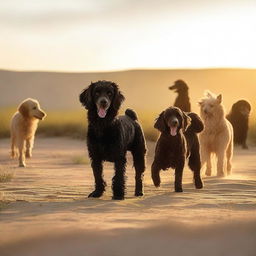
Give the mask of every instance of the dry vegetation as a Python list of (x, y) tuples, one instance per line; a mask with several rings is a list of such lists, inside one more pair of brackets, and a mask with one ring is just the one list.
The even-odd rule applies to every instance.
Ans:
[(11, 181), (14, 175), (14, 174), (9, 168), (0, 166), (0, 183), (8, 182)]
[(13, 174), (11, 173), (0, 173), (0, 183), (4, 182), (8, 182), (12, 180), (13, 176)]
[(47, 113), (47, 116), (44, 121), (40, 122), (38, 129), (38, 134), (41, 134), (47, 137), (64, 136), (66, 136), (74, 138), (84, 138), (85, 136), (85, 132), (87, 124), (86, 125), (86, 120), (84, 111), (78, 111), (80, 110), (76, 111), (56, 111)]
[[(64, 111), (65, 110), (57, 111), (53, 111), (47, 112), (47, 116), (44, 121), (40, 122), (38, 127), (37, 134), (47, 137), (59, 137), (63, 136), (80, 139), (84, 139), (86, 136), (87, 123), (85, 110), (81, 109), (82, 110)], [(138, 111), (139, 119), (144, 131), (146, 139), (152, 141), (156, 141), (158, 136), (158, 132), (153, 128), (153, 124), (155, 119), (158, 115), (157, 113), (141, 111)], [(11, 117), (16, 110), (13, 108), (0, 109), (1, 124), (0, 129), (0, 138), (5, 138), (9, 137), (9, 125)], [(253, 111), (251, 118), (249, 134), (249, 139), (250, 143), (256, 144), (256, 129), (255, 114)]]
[[(85, 110), (81, 110), (67, 111), (55, 111), (47, 112), (47, 116), (44, 121), (40, 122), (38, 127), (37, 134), (47, 137), (55, 137), (64, 136), (81, 139), (84, 139), (86, 135), (87, 123)], [(153, 127), (153, 122), (157, 115), (152, 113), (143, 113), (143, 115), (139, 113), (139, 120), (143, 127), (145, 135), (148, 140), (155, 141), (158, 135), (157, 131)], [(0, 109), (1, 122), (0, 131), (0, 138), (5, 138), (9, 137), (9, 128), (10, 120), (14, 112), (16, 111), (15, 108)]]
[[(37, 133), (46, 137), (51, 137), (66, 136), (74, 138), (84, 138), (86, 133), (85, 134), (87, 123), (86, 125), (86, 120), (84, 111), (66, 111), (55, 111), (47, 112), (47, 116), (44, 121), (40, 122), (38, 128)], [(0, 138), (4, 138), (9, 137), (9, 126), (12, 115), (16, 111), (15, 108), (0, 109), (1, 124), (0, 129)]]

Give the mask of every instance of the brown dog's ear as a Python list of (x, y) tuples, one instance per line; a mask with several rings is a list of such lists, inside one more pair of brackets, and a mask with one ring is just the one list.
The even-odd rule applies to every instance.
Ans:
[(91, 94), (92, 88), (93, 83), (91, 82), (90, 86), (83, 90), (80, 95), (79, 98), (80, 101), (83, 106), (87, 109), (89, 109), (92, 104), (92, 98)]
[(154, 128), (158, 129), (160, 132), (165, 132), (167, 130), (167, 126), (164, 119), (164, 112), (165, 111), (161, 112), (159, 116), (156, 120), (155, 125), (154, 123)]
[(182, 129), (184, 133), (191, 124), (191, 119), (184, 111), (183, 114), (183, 120)]
[(29, 110), (26, 104), (26, 102), (23, 102), (23, 104), (22, 102), (18, 108), (18, 110), (22, 115), (24, 117), (28, 117), (29, 115)]
[(110, 84), (114, 87), (115, 91), (114, 97), (112, 103), (113, 108), (117, 111), (120, 107), (122, 103), (125, 99), (125, 98), (121, 92), (120, 92), (117, 84), (114, 83)]

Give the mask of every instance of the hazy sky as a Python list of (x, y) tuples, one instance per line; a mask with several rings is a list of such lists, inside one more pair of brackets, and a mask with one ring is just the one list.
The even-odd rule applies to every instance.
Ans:
[(8, 0), (0, 2), (0, 68), (7, 69), (30, 70), (96, 71), (101, 70), (114, 70), (136, 68), (185, 68), (218, 67), (249, 67), (256, 68), (256, 0), (172, 0), (48, 0)]

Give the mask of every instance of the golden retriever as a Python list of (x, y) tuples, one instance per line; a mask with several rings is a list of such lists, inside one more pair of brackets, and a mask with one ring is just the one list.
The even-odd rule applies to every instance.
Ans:
[(200, 115), (204, 122), (205, 127), (203, 131), (199, 135), (200, 144), (201, 152), (201, 157), (202, 167), (205, 163), (207, 164), (206, 171), (206, 176), (211, 176), (212, 170), (211, 159), (211, 155), (215, 154), (217, 158), (217, 176), (221, 177), (226, 175), (225, 174), (227, 170), (227, 174), (231, 174), (232, 164), (231, 166), (231, 161), (233, 154), (233, 129), (231, 124), (225, 117), (225, 112), (224, 108), (222, 104), (222, 95), (217, 96), (207, 90), (205, 97), (199, 102), (200, 108)]
[(25, 156), (29, 159), (32, 155), (32, 150), (34, 142), (34, 138), (36, 130), (38, 125), (38, 121), (43, 119), (46, 115), (45, 112), (40, 109), (40, 106), (38, 101), (34, 99), (28, 98), (19, 105), (18, 110), (13, 116), (11, 122), (11, 156), (15, 158), (16, 152), (16, 148), (18, 148), (19, 154), (19, 167), (25, 167)]

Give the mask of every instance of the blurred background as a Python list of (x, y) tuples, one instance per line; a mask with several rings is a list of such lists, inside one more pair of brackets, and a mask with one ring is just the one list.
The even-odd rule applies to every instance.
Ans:
[[(27, 97), (32, 97), (39, 100), (43, 109), (49, 114), (39, 126), (38, 134), (46, 136), (70, 136), (76, 138), (84, 138), (86, 131), (86, 113), (78, 101), (78, 95), (89, 83), (100, 79), (111, 80), (118, 83), (126, 98), (120, 114), (129, 106), (137, 111), (148, 139), (155, 140), (158, 134), (153, 128), (153, 123), (159, 112), (173, 103), (177, 95), (167, 89), (176, 79), (183, 79), (190, 88), (189, 93), (193, 111), (198, 112), (197, 103), (207, 88), (217, 94), (222, 93), (227, 113), (233, 103), (240, 99), (247, 99), (255, 110), (256, 76), (256, 33), (256, 0), (192, 0), (182, 0), (178, 1), (164, 0), (153, 1), (149, 0), (71, 0), (10, 0), (0, 2), (0, 124), (0, 137), (9, 137), (9, 122), (19, 103)], [(253, 109), (250, 126), (250, 141), (256, 143), (256, 128), (255, 113)]]

